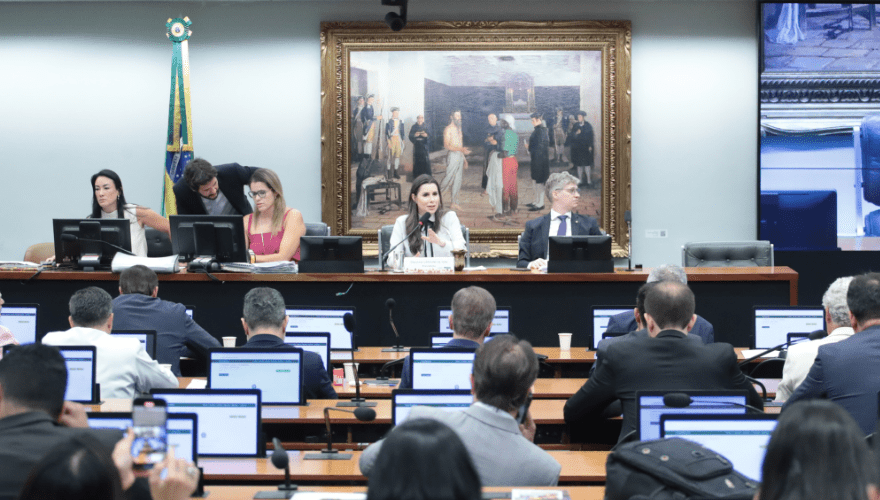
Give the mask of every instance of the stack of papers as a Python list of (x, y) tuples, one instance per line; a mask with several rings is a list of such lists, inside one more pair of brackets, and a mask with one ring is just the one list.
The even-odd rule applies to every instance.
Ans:
[(30, 262), (20, 261), (0, 261), (0, 271), (21, 271), (25, 270), (30, 271), (34, 271), (40, 268), (40, 264)]
[(228, 272), (244, 272), (265, 274), (278, 273), (288, 274), (298, 272), (298, 267), (296, 262), (290, 261), (283, 261), (281, 262), (270, 262), (253, 264), (245, 263), (221, 263), (221, 270)]
[(178, 255), (174, 255), (163, 257), (144, 257), (129, 255), (117, 251), (111, 263), (111, 270), (115, 273), (120, 273), (135, 265), (143, 265), (158, 273), (175, 273), (179, 271), (179, 264)]

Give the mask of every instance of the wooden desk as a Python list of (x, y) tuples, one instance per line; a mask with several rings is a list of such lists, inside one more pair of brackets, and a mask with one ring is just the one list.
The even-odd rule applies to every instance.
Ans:
[[(275, 488), (275, 485), (265, 486), (219, 486), (215, 485), (206, 488), (211, 500), (244, 500), (253, 498), (255, 493), (261, 491), (269, 491)], [(572, 500), (603, 500), (605, 487), (601, 486), (562, 486), (560, 487), (530, 487), (527, 489), (567, 490)], [(324, 486), (320, 487), (310, 486), (302, 486), (297, 491), (315, 491), (339, 493), (366, 492), (366, 486)], [(483, 492), (508, 492), (513, 488), (507, 487), (484, 487)]]

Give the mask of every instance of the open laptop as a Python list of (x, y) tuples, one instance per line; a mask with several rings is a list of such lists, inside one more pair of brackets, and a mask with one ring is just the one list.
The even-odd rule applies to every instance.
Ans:
[(392, 424), (397, 425), (405, 421), (412, 408), (416, 406), (425, 406), (443, 409), (449, 411), (461, 411), (468, 408), (475, 399), (469, 390), (426, 390), (404, 389), (394, 389), (392, 393)]
[(287, 333), (284, 339), (285, 343), (301, 349), (304, 351), (309, 351), (320, 355), (325, 368), (331, 374), (330, 361), (330, 333), (311, 333), (297, 334)]
[(808, 333), (825, 329), (824, 310), (821, 306), (754, 306), (754, 328), (752, 333), (751, 348), (756, 349), (768, 349), (787, 342), (789, 333)]
[(65, 400), (85, 404), (94, 404), (100, 402), (100, 398), (96, 384), (96, 346), (57, 346), (65, 361), (68, 373), (68, 380), (65, 395)]
[(111, 335), (137, 339), (151, 358), (155, 360), (156, 356), (157, 332), (154, 330), (112, 330)]
[(316, 333), (330, 333), (331, 345), (331, 350), (349, 350), (357, 346), (352, 344), (352, 335), (344, 328), (343, 318), (346, 313), (350, 313), (356, 317), (355, 307), (332, 307), (298, 306), (286, 306), (286, 313), (289, 319), (286, 330), (286, 334)]
[(36, 343), (38, 328), (39, 304), (5, 304), (0, 311), (0, 325), (4, 326), (10, 330), (13, 335), (20, 344)]
[[(640, 441), (660, 439), (660, 417), (664, 414), (745, 414), (748, 394), (746, 390), (729, 390), (725, 391), (636, 391), (636, 401), (638, 416), (637, 428)], [(692, 402), (690, 406), (682, 408), (667, 407), (664, 403), (663, 398), (666, 393), (683, 392), (691, 396)]]
[[(490, 330), (490, 335), (499, 334), (507, 334), (511, 332), (510, 326), (511, 314), (511, 307), (496, 307), (495, 313)], [(451, 308), (444, 306), (438, 307), (439, 325), (439, 333), (452, 335), (452, 330), (449, 324), (449, 318), (451, 314)]]
[(261, 413), (261, 392), (257, 389), (153, 389), (151, 392), (154, 398), (166, 400), (168, 413), (195, 413), (198, 417), (199, 434), (197, 452), (198, 456), (225, 457), (260, 457), (264, 448), (260, 443)]
[(302, 348), (279, 349), (239, 348), (234, 349), (212, 348), (209, 352), (207, 387), (211, 389), (258, 389), (262, 391), (262, 403), (269, 405), (299, 405), (304, 403), (302, 384), (303, 377)]
[(439, 349), (411, 348), (409, 360), (411, 364), (411, 369), (413, 384), (413, 389), (434, 389), (471, 390), (470, 377), (475, 353), (474, 349), (447, 348)]
[[(198, 433), (197, 415), (193, 413), (168, 413), (166, 424), (168, 445), (174, 448), (175, 457), (184, 459), (197, 463)], [(132, 412), (87, 412), (89, 428), (102, 429), (118, 429), (124, 431), (132, 426)]]
[(701, 415), (663, 414), (660, 421), (661, 437), (672, 437), (688, 439), (714, 451), (730, 460), (735, 470), (756, 482), (761, 482), (761, 470), (764, 457), (772, 433), (776, 426), (778, 415), (774, 414), (712, 415)]
[(603, 339), (603, 335), (606, 330), (612, 316), (626, 312), (632, 312), (635, 307), (629, 306), (592, 306), (592, 340), (590, 344), (592, 346), (592, 350), (596, 350), (600, 341)]

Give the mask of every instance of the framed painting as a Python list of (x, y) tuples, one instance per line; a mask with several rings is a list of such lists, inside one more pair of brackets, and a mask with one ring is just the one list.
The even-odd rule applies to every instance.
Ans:
[[(378, 229), (407, 213), (413, 179), (429, 174), (439, 182), (443, 206), (456, 212), (460, 221), (469, 228), (472, 256), (516, 256), (517, 240), (527, 221), (550, 212), (550, 200), (541, 196), (547, 175), (565, 170), (578, 178), (580, 189), (579, 213), (593, 217), (613, 239), (613, 255), (626, 256), (629, 239), (623, 213), (630, 209), (630, 122), (631, 28), (629, 21), (447, 22), (410, 22), (402, 32), (392, 32), (381, 22), (328, 22), (321, 25), (322, 75), (322, 216), (337, 235), (361, 235), (367, 243), (376, 240)], [(538, 139), (540, 126), (546, 127), (546, 147), (529, 149)]]

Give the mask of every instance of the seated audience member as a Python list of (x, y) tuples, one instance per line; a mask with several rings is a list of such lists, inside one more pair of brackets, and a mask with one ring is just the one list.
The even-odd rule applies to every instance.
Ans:
[(558, 172), (550, 175), (546, 182), (546, 191), (548, 199), (552, 201), (550, 213), (526, 223), (524, 232), (519, 243), (519, 254), (517, 267), (535, 269), (546, 267), (548, 254), (549, 236), (568, 236), (601, 235), (602, 233), (595, 219), (591, 217), (574, 213), (580, 199), (580, 192), (578, 188), (578, 179), (567, 172)]
[[(14, 336), (10, 330), (4, 326), (0, 325), (0, 346), (12, 344), (18, 345), (19, 343)], [(2, 306), (5, 302), (2, 297), (2, 294), (0, 294), (0, 311), (2, 311)], [(1, 352), (0, 356), (2, 356)]]
[[(286, 328), (288, 320), (284, 299), (277, 290), (265, 287), (251, 289), (246, 295), (244, 301), (242, 324), (248, 340), (243, 347), (250, 348), (266, 348), (289, 349), (294, 348), (284, 342)], [(332, 385), (332, 381), (323, 363), (321, 356), (313, 352), (303, 351), (303, 389), (306, 399), (337, 399), (337, 395)]]
[[(510, 335), (498, 335), (490, 342), (483, 345), (477, 350), (472, 371), (472, 391), (475, 402), (466, 410), (453, 412), (427, 407), (414, 407), (405, 422), (421, 419), (431, 419), (445, 423), (459, 436), (470, 454), (483, 486), (552, 486), (557, 484), (561, 468), (560, 464), (545, 451), (534, 444), (535, 425), (529, 412), (525, 416), (523, 425), (517, 422), (518, 415), (530, 394), (538, 373), (538, 362), (530, 343)], [(394, 429), (386, 438), (367, 447), (359, 461), (360, 471), (371, 479), (377, 460), (386, 444), (398, 430)]]
[(51, 332), (45, 335), (42, 340), (43, 344), (59, 346), (69, 346), (92, 345), (96, 347), (97, 381), (101, 387), (101, 395), (102, 399), (119, 398), (131, 399), (138, 393), (147, 393), (153, 388), (177, 388), (179, 384), (177, 378), (166, 368), (161, 367), (158, 362), (150, 358), (139, 341), (135, 339), (110, 336), (113, 324), (112, 299), (106, 291), (96, 287), (87, 287), (74, 293), (69, 302), (71, 330)]
[(798, 402), (781, 415), (768, 444), (762, 468), (762, 483), (753, 500), (824, 499), (849, 500), (880, 500), (877, 462), (858, 425), (846, 411), (834, 403), (817, 400)]
[(117, 430), (89, 430), (84, 406), (64, 401), (68, 375), (65, 360), (56, 348), (39, 344), (28, 344), (16, 348), (0, 360), (0, 465), (0, 500), (6, 500), (16, 498), (30, 471), (55, 445), (77, 436), (89, 435), (98, 440), (108, 453), (122, 436)]
[(237, 163), (219, 165), (215, 167), (202, 158), (195, 158), (186, 164), (183, 176), (173, 187), (177, 208), (177, 213), (181, 215), (245, 215), (251, 213), (252, 209), (245, 196), (243, 188), (248, 185), (251, 177), (258, 168), (242, 166)]
[(762, 408), (762, 400), (737, 366), (736, 354), (730, 344), (718, 343), (702, 345), (688, 340), (686, 334), (696, 321), (694, 295), (687, 285), (672, 281), (656, 283), (649, 291), (645, 299), (645, 320), (649, 337), (611, 343), (602, 355), (602, 361), (593, 375), (564, 405), (565, 423), (579, 425), (589, 416), (595, 416), (616, 399), (620, 399), (623, 411), (623, 421), (620, 440), (636, 430), (637, 412), (635, 394), (638, 391), (745, 390), (749, 393), (748, 404)]
[(820, 346), (815, 361), (803, 382), (796, 389), (783, 409), (783, 414), (789, 403), (803, 399), (824, 397), (839, 404), (850, 412), (866, 435), (874, 431), (878, 418), (878, 392), (880, 388), (880, 273), (870, 273), (854, 277), (848, 288), (847, 299), (852, 327), (856, 334), (843, 341)]
[(274, 171), (267, 169), (257, 169), (251, 178), (249, 195), (253, 198), (255, 205), (255, 212), (244, 216), (248, 248), (255, 254), (256, 262), (267, 262), (299, 260), (300, 238), (305, 235), (306, 230), (301, 211), (287, 207), (279, 177)]
[(850, 313), (847, 303), (847, 292), (852, 276), (838, 279), (829, 286), (822, 299), (822, 303), (825, 310), (825, 321), (827, 326), (828, 336), (822, 339), (810, 341), (802, 341), (789, 347), (787, 355), (784, 362), (782, 379), (777, 388), (775, 401), (785, 402), (806, 377), (815, 360), (820, 346), (841, 341), (850, 338), (854, 333), (850, 319)]
[[(485, 289), (477, 286), (472, 286), (459, 290), (453, 297), (448, 325), (453, 332), (452, 338), (443, 348), (462, 348), (475, 350), (481, 346), (490, 332), (496, 306), (495, 298)], [(408, 355), (403, 361), (401, 380), (398, 388), (405, 389), (412, 389), (412, 376), (410, 359)]]
[(180, 357), (197, 357), (206, 360), (206, 350), (213, 347), (220, 347), (220, 343), (193, 320), (186, 312), (185, 306), (180, 304), (163, 300), (158, 298), (158, 278), (155, 272), (143, 265), (135, 265), (121, 273), (119, 284), (119, 296), (113, 300), (114, 328), (118, 330), (155, 330), (157, 334), (156, 356), (159, 363), (171, 365), (171, 369), (175, 376), (180, 376)]
[[(605, 333), (616, 334), (626, 334), (642, 328), (637, 326), (639, 322), (638, 315), (642, 312), (637, 308), (630, 312), (629, 311), (612, 316), (609, 321)], [(647, 279), (647, 283), (652, 283), (666, 281), (676, 281), (687, 285), (687, 275), (682, 267), (672, 264), (666, 264), (653, 269)], [(714, 326), (697, 314), (697, 319), (690, 334), (699, 336), (706, 344), (714, 342)]]
[(409, 419), (390, 433), (377, 457), (368, 483), (367, 500), (481, 500), (481, 483), (468, 451), (457, 434), (446, 425), (436, 420), (426, 419)]

